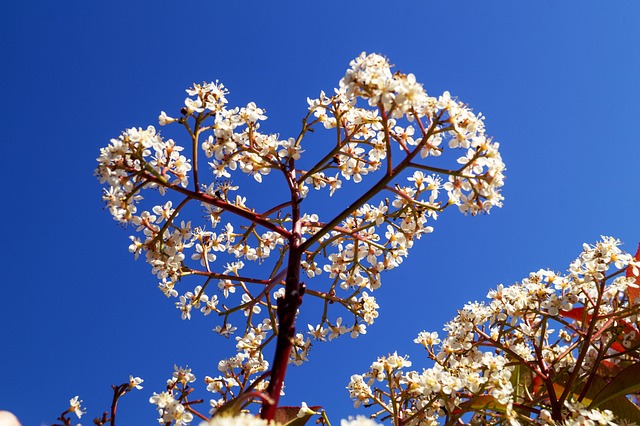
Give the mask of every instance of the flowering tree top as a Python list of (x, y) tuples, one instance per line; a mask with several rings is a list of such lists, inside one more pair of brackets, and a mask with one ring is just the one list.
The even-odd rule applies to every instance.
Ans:
[[(252, 102), (243, 107), (228, 107), (228, 91), (221, 82), (193, 84), (177, 119), (162, 112), (159, 125), (180, 124), (188, 135), (186, 144), (165, 138), (153, 127), (128, 129), (101, 151), (96, 175), (106, 186), (103, 197), (114, 220), (136, 229), (129, 250), (137, 257), (143, 253), (166, 297), (174, 297), (183, 319), (189, 319), (195, 308), (207, 315), (215, 311), (223, 320), (213, 330), (226, 337), (236, 332), (237, 355), (220, 363), (221, 377), (206, 379), (209, 390), (222, 396), (212, 402), (213, 412), (232, 400), (262, 400), (264, 418), (273, 418), (287, 363), (301, 364), (306, 359), (312, 340), (329, 340), (347, 333), (356, 338), (378, 317), (377, 304), (371, 293), (381, 286), (380, 273), (397, 267), (419, 237), (433, 231), (431, 224), (450, 205), (471, 216), (501, 205), (504, 166), (496, 143), (485, 134), (484, 118), (446, 93), (436, 97), (429, 96), (413, 74), (393, 73), (386, 57), (363, 53), (353, 61), (332, 97), (322, 92), (317, 99), (308, 99), (308, 108), (298, 135), (284, 139), (260, 129), (266, 112)], [(361, 193), (327, 218), (326, 212), (309, 210), (305, 202), (311, 189), (337, 196), (348, 182), (365, 186)], [(266, 208), (251, 202), (239, 186), (261, 183), (271, 172), (280, 176), (270, 185), (280, 185), (280, 190), (270, 189), (276, 201)], [(307, 325), (308, 335), (295, 331), (295, 319), (304, 295), (320, 300), (323, 309), (317, 322)], [(306, 162), (303, 140), (323, 128), (330, 137), (323, 157)], [(196, 203), (204, 214), (205, 223), (194, 224), (189, 205)], [(273, 366), (265, 360), (263, 350), (273, 340), (276, 344)], [(171, 399), (178, 384), (187, 385), (184, 372), (167, 392)], [(345, 321), (332, 312), (338, 306), (353, 319)], [(195, 278), (197, 285), (185, 288), (188, 278)], [(242, 325), (230, 321), (239, 312)]]

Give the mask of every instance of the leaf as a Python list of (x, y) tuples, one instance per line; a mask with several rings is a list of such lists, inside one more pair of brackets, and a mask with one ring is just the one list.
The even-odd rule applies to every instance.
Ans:
[[(274, 421), (282, 425), (287, 426), (304, 426), (307, 421), (315, 414), (311, 413), (305, 414), (301, 417), (298, 417), (298, 414), (301, 408), (302, 407), (296, 406), (282, 406), (277, 408), (274, 417)], [(321, 406), (310, 406), (309, 409), (313, 411), (317, 411), (321, 409)]]
[[(617, 395), (598, 404), (594, 403), (595, 398), (607, 391), (605, 389), (609, 387), (613, 382), (608, 383), (602, 378), (597, 376), (592, 382), (581, 402), (590, 408), (597, 408), (609, 410), (619, 419), (623, 419), (640, 424), (640, 408), (626, 397), (626, 394)], [(564, 386), (556, 381), (553, 385), (557, 396), (561, 395), (564, 390)], [(578, 398), (578, 394), (571, 392), (573, 399)], [(615, 377), (621, 377), (625, 374), (624, 370)], [(540, 379), (538, 389), (544, 385)], [(535, 384), (537, 377), (534, 377)]]
[[(640, 333), (636, 333), (636, 338), (629, 343), (627, 349), (622, 343), (624, 340), (624, 336), (636, 331), (636, 330), (631, 324), (620, 318), (620, 323), (624, 329), (624, 333), (618, 333), (617, 338), (618, 341), (611, 344), (611, 349), (612, 349), (618, 352), (626, 352), (630, 348), (640, 346)], [(577, 307), (567, 311), (560, 311), (560, 315), (580, 322), (587, 323), (592, 321), (592, 314), (585, 314), (584, 307)], [(632, 290), (639, 290), (638, 295), (640, 298), (640, 288)]]
[(538, 393), (542, 388), (544, 384), (542, 379), (539, 376), (535, 375), (537, 376), (533, 376), (532, 385), (532, 390), (534, 395)]
[[(602, 403), (597, 408), (609, 410), (619, 419), (625, 419), (631, 422), (636, 422), (640, 425), (640, 408), (626, 397), (627, 396), (618, 396)], [(600, 377), (596, 377), (589, 388), (586, 392), (586, 396), (581, 400), (582, 404), (591, 408), (595, 407), (592, 400), (610, 384)], [(577, 397), (575, 393), (573, 397)]]
[(534, 375), (529, 367), (524, 364), (518, 364), (514, 366), (510, 380), (513, 386), (514, 404), (513, 409), (518, 413), (524, 416), (529, 416), (529, 410), (525, 405), (520, 405), (527, 400), (531, 390), (534, 386), (534, 381), (537, 376)]
[[(618, 333), (617, 338), (618, 341), (613, 343), (610, 348), (620, 352), (625, 352), (632, 348), (640, 347), (640, 334), (636, 332), (636, 329), (628, 322), (623, 319), (619, 319), (620, 323), (623, 329)], [(635, 336), (635, 338), (628, 339), (626, 347), (624, 346), (625, 340), (625, 336)]]
[[(626, 270), (626, 277), (634, 277), (636, 283), (639, 287), (637, 288), (627, 287), (627, 292), (630, 304), (633, 304), (634, 300), (640, 296), (640, 276), (633, 273), (633, 266), (628, 266)], [(636, 252), (635, 259), (640, 261), (640, 245), (639, 243), (637, 254)]]
[(216, 410), (215, 416), (226, 417), (233, 417), (238, 415), (242, 409), (242, 401), (237, 398), (233, 398), (221, 406)]
[(584, 311), (584, 307), (577, 307), (568, 311), (564, 311), (560, 310), (559, 314), (564, 317), (567, 317), (573, 319), (577, 321), (583, 322), (586, 320), (584, 319), (589, 320), (591, 316), (589, 315), (585, 315)]
[(497, 401), (495, 397), (491, 395), (480, 395), (475, 398), (464, 403), (460, 405), (464, 412), (470, 411), (485, 410), (490, 410), (495, 412), (506, 413), (506, 405), (501, 403)]
[(597, 376), (607, 379), (610, 379), (618, 374), (624, 369), (624, 367), (616, 363), (611, 362), (606, 360), (602, 360), (599, 364), (597, 368)]
[(592, 400), (590, 407), (597, 407), (608, 401), (618, 397), (625, 397), (626, 395), (640, 391), (640, 363), (635, 363), (623, 370), (606, 385), (600, 391)]
[[(533, 379), (532, 389), (535, 395), (549, 395), (550, 393), (548, 388), (542, 379), (538, 376), (534, 376)], [(553, 383), (554, 394), (555, 392), (556, 397), (560, 397), (563, 393), (565, 389), (564, 384), (559, 382), (558, 380)], [(576, 397), (578, 395), (572, 394)]]
[(531, 385), (531, 372), (527, 367), (522, 364), (516, 364), (513, 368), (510, 380), (513, 388), (513, 394), (517, 401), (518, 401), (523, 389), (529, 389)]
[(640, 408), (626, 397), (622, 396), (623, 397), (618, 397), (608, 401), (600, 405), (600, 408), (610, 410), (618, 419), (622, 419), (640, 424)]

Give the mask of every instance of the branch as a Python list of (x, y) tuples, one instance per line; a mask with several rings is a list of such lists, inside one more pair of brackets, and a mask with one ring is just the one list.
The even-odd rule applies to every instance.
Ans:
[(389, 172), (367, 191), (332, 220), (329, 222), (320, 230), (304, 242), (300, 247), (301, 251), (306, 251), (309, 247), (320, 239), (324, 235), (329, 232), (352, 213), (387, 186), (397, 175), (412, 164), (412, 160), (421, 150), (423, 145), (429, 138), (432, 134), (438, 122), (434, 121), (424, 135), (420, 144), (394, 169)]
[(223, 209), (252, 222), (260, 225), (281, 235), (285, 238), (291, 239), (292, 233), (283, 228), (274, 224), (260, 215), (254, 212), (237, 207), (222, 200), (204, 193), (196, 192), (171, 183), (151, 175), (146, 175), (149, 181), (166, 187), (191, 198)]

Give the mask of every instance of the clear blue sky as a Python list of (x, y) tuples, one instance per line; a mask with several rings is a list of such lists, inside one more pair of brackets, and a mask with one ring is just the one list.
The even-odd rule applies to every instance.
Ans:
[(241, 105), (253, 100), (268, 111), (264, 130), (294, 136), (306, 109), (306, 98), (334, 88), (351, 60), (362, 51), (384, 53), (401, 71), (414, 73), (432, 96), (447, 90), (486, 116), (487, 131), (499, 142), (507, 165), (504, 208), (474, 219), (449, 212), (434, 224), (435, 233), (419, 241), (402, 267), (385, 274), (378, 296), (381, 316), (365, 337), (316, 345), (308, 365), (290, 370), (284, 403), (323, 404), (333, 420), (367, 411), (353, 409), (345, 387), (351, 374), (363, 372), (377, 356), (395, 351), (410, 354), (416, 368), (428, 365), (412, 339), (422, 330), (439, 330), (466, 301), (483, 299), (488, 289), (500, 283), (510, 284), (543, 267), (564, 270), (585, 242), (594, 242), (601, 234), (619, 237), (633, 252), (640, 237), (638, 222), (640, 145), (637, 127), (640, 114), (640, 2), (522, 1), (327, 1), (321, 2), (25, 1), (6, 4), (0, 17), (0, 135), (4, 181), (0, 213), (2, 226), (0, 297), (0, 376), (5, 380), (0, 391), (0, 408), (14, 411), (26, 426), (52, 423), (74, 395), (80, 395), (89, 412), (85, 425), (109, 406), (112, 384), (120, 384), (132, 374), (145, 378), (144, 389), (126, 396), (119, 407), (120, 425), (155, 424), (156, 413), (147, 401), (152, 392), (161, 392), (175, 364), (191, 366), (198, 379), (217, 374), (216, 365), (227, 342), (213, 335), (214, 317), (185, 321), (156, 287), (157, 283), (142, 260), (135, 262), (127, 250), (129, 232), (120, 229), (102, 208), (100, 184), (92, 177), (99, 149), (126, 127), (155, 124), (160, 111), (178, 110), (190, 83), (219, 79), (231, 90), (230, 102)]

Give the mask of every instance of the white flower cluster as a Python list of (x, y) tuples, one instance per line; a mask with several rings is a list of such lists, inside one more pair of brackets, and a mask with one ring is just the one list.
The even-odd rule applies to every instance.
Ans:
[[(318, 99), (308, 99), (310, 113), (326, 128), (339, 129), (340, 142), (325, 159), (305, 173), (299, 181), (305, 194), (307, 183), (316, 189), (329, 188), (331, 195), (343, 186), (342, 178), (360, 183), (366, 175), (386, 169), (386, 176), (378, 187), (379, 193), (390, 192), (394, 200), (383, 199), (374, 204), (365, 203), (350, 211), (330, 230), (315, 213), (302, 217), (304, 235), (317, 245), (305, 252), (302, 267), (309, 278), (326, 271), (333, 285), (327, 294), (337, 293), (341, 290), (356, 295), (336, 298), (347, 303), (354, 316), (355, 322), (351, 329), (371, 324), (377, 313), (370, 309), (363, 311), (351, 308), (356, 306), (371, 307), (376, 303), (358, 305), (356, 301), (364, 289), (375, 290), (380, 286), (380, 273), (400, 265), (417, 238), (434, 231), (428, 222), (436, 219), (445, 208), (456, 204), (463, 213), (487, 212), (494, 206), (501, 206), (504, 165), (498, 152), (499, 144), (492, 142), (485, 134), (483, 117), (474, 115), (464, 104), (454, 101), (447, 92), (438, 98), (429, 97), (412, 74), (392, 73), (388, 61), (379, 55), (361, 54), (351, 65), (334, 96), (329, 97), (322, 93)], [(444, 146), (464, 151), (456, 160), (456, 168), (451, 170), (428, 166), (421, 161), (428, 157), (443, 156)], [(322, 326), (332, 324), (324, 317), (323, 322), (313, 327), (315, 337), (322, 340)], [(416, 169), (406, 178), (409, 185), (402, 185), (396, 177), (411, 169)], [(357, 98), (365, 99), (373, 109), (358, 107)]]
[[(637, 324), (640, 307), (627, 290), (637, 288), (636, 279), (640, 262), (621, 250), (619, 240), (604, 236), (602, 241), (592, 245), (585, 245), (582, 253), (571, 265), (566, 277), (544, 269), (534, 273), (520, 283), (488, 292), (489, 303), (469, 302), (445, 328), (447, 335), (442, 339), (434, 332), (421, 332), (414, 342), (424, 346), (435, 365), (421, 372), (401, 370), (411, 364), (396, 355), (379, 358), (366, 374), (352, 376), (348, 389), (356, 407), (362, 404), (379, 404), (384, 412), (402, 420), (414, 419), (421, 424), (438, 424), (438, 418), (446, 417), (449, 422), (470, 411), (485, 424), (527, 424), (531, 423), (548, 424), (553, 403), (548, 398), (560, 398), (564, 386), (576, 386), (575, 390), (566, 393), (565, 398), (579, 396), (593, 371), (603, 371), (601, 363), (606, 359), (606, 365), (618, 372), (635, 361), (626, 348), (639, 346)], [(565, 417), (570, 424), (611, 424), (612, 416), (605, 411), (579, 409), (565, 401), (570, 414)], [(514, 405), (531, 407), (530, 412), (541, 413), (536, 417), (530, 418), (515, 410)], [(560, 388), (560, 393), (550, 397), (544, 387), (552, 383)], [(392, 392), (371, 388), (376, 381), (388, 383)], [(619, 274), (626, 270), (633, 272), (626, 277)], [(518, 368), (518, 376), (514, 378), (514, 368)]]
[[(406, 161), (411, 162), (418, 154), (423, 159), (429, 156), (440, 156), (443, 152), (443, 142), (450, 147), (464, 149), (464, 154), (457, 159), (460, 169), (448, 171), (427, 167), (423, 168), (449, 175), (448, 180), (442, 187), (446, 192), (449, 199), (442, 205), (455, 204), (464, 212), (475, 214), (489, 211), (492, 206), (501, 206), (502, 197), (499, 191), (503, 184), (505, 166), (498, 151), (499, 145), (487, 138), (482, 114), (476, 115), (465, 105), (452, 99), (448, 91), (437, 98), (428, 96), (421, 84), (417, 83), (414, 74), (391, 73), (389, 62), (381, 55), (363, 53), (352, 62), (335, 95), (329, 98), (323, 91), (318, 99), (308, 100), (315, 117), (327, 128), (338, 128), (345, 134), (344, 140), (330, 162), (305, 175), (307, 183), (311, 183), (317, 189), (329, 187), (332, 193), (343, 185), (337, 175), (333, 177), (325, 175), (325, 170), (337, 169), (345, 179), (360, 182), (363, 176), (372, 173), (381, 168), (391, 152), (391, 144), (398, 146), (407, 157)], [(357, 107), (357, 98), (365, 99), (375, 110)], [(401, 118), (405, 118), (410, 122), (401, 126)], [(435, 197), (429, 200), (432, 205), (435, 201)]]
[(164, 424), (188, 425), (192, 422), (194, 417), (187, 407), (186, 401), (184, 400), (189, 393), (188, 388), (189, 384), (195, 382), (196, 378), (189, 368), (174, 366), (174, 372), (171, 378), (167, 382), (167, 390), (159, 394), (154, 392), (148, 401), (152, 404), (155, 405), (160, 415), (158, 419), (159, 423)]
[[(268, 370), (262, 351), (276, 336), (278, 300), (285, 299), (284, 281), (287, 274), (286, 257), (301, 258), (300, 269), (309, 278), (325, 278), (325, 286), (307, 284), (306, 297), (318, 297), (324, 305), (322, 318), (305, 333), (294, 333), (289, 362), (298, 365), (307, 360), (312, 340), (330, 340), (345, 334), (358, 338), (378, 316), (378, 305), (372, 293), (381, 286), (380, 273), (400, 265), (417, 239), (433, 231), (431, 224), (450, 205), (473, 215), (501, 206), (504, 165), (496, 144), (485, 133), (484, 118), (447, 94), (430, 98), (412, 74), (392, 73), (390, 63), (380, 55), (362, 54), (352, 62), (334, 95), (309, 100), (309, 109), (299, 136), (290, 138), (260, 132), (266, 111), (252, 102), (241, 108), (228, 107), (228, 91), (220, 82), (195, 84), (189, 89), (179, 119), (160, 112), (159, 125), (178, 124), (185, 128), (190, 140), (183, 147), (161, 136), (154, 127), (129, 129), (101, 150), (96, 174), (106, 186), (103, 198), (115, 221), (136, 228), (129, 249), (136, 258), (143, 253), (165, 296), (176, 298), (175, 306), (186, 321), (196, 309), (207, 315), (214, 311), (224, 319), (213, 330), (226, 338), (239, 329), (244, 333), (236, 338), (237, 355), (227, 360), (220, 377), (207, 378), (208, 387), (222, 397), (212, 401), (213, 410), (233, 395), (230, 389), (238, 386), (242, 392), (251, 382), (248, 377)], [(310, 187), (329, 190), (331, 196), (349, 183), (362, 183), (375, 172), (382, 176), (362, 196), (333, 218), (320, 218), (316, 213), (304, 211)], [(284, 179), (283, 200), (259, 214), (243, 195), (232, 194), (239, 188), (231, 183), (232, 173), (244, 173), (258, 182), (274, 170)], [(324, 157), (309, 168), (299, 168), (303, 138), (320, 124), (338, 137)], [(209, 224), (193, 226), (185, 207), (191, 202), (199, 203)], [(329, 318), (328, 305), (343, 307), (354, 319)], [(204, 183), (198, 166), (206, 156), (213, 182)], [(161, 416), (181, 415), (178, 407), (162, 403)], [(197, 286), (178, 291), (188, 275), (203, 280)], [(229, 316), (242, 312), (246, 326), (234, 327)], [(142, 203), (171, 195), (178, 197), (143, 208)], [(435, 158), (438, 165), (452, 164), (451, 169), (425, 164)], [(144, 190), (155, 190), (151, 197), (142, 198)]]
[(160, 416), (158, 420), (161, 423), (181, 425), (189, 425), (193, 419), (193, 414), (186, 410), (184, 405), (174, 398), (174, 395), (170, 392), (166, 391), (159, 394), (154, 393), (149, 402), (157, 406)]
[(146, 173), (158, 178), (158, 182), (184, 186), (188, 186), (188, 173), (191, 169), (191, 163), (182, 153), (183, 147), (177, 146), (172, 139), (164, 140), (151, 125), (146, 129), (136, 128), (127, 129), (118, 139), (111, 139), (110, 144), (105, 148), (101, 148), (98, 160), (99, 165), (95, 172), (101, 183), (106, 184), (110, 187), (104, 191), (103, 199), (115, 220), (123, 223), (127, 223), (132, 220), (137, 210), (135, 204), (143, 198), (138, 194), (142, 188), (163, 188), (156, 182), (152, 182), (146, 177)]
[(266, 343), (267, 333), (271, 331), (270, 319), (266, 319), (256, 327), (250, 326), (249, 330), (242, 336), (236, 336), (236, 342), (237, 354), (229, 358), (221, 360), (218, 364), (218, 369), (222, 374), (214, 378), (206, 375), (205, 380), (208, 391), (221, 396), (210, 400), (211, 414), (215, 413), (218, 408), (239, 394), (248, 384), (258, 391), (264, 391), (269, 383), (264, 380), (254, 384), (250, 379), (253, 375), (267, 371), (270, 364), (264, 359), (262, 350)]
[[(566, 401), (564, 404), (566, 408), (566, 414), (564, 422), (564, 426), (590, 426), (603, 425), (618, 426), (616, 419), (612, 412), (608, 410), (589, 409), (579, 402), (572, 402)], [(548, 413), (542, 413), (540, 417), (546, 417)]]
[(259, 417), (246, 413), (241, 413), (236, 416), (216, 416), (212, 418), (209, 422), (201, 422), (199, 426), (277, 426), (278, 424), (274, 422), (270, 422)]
[[(562, 426), (594, 426), (598, 425), (607, 426), (618, 426), (614, 414), (609, 410), (589, 409), (582, 404), (577, 402), (573, 402), (565, 401), (565, 407)], [(553, 421), (550, 411), (543, 409), (540, 414), (540, 421), (544, 424), (554, 425), (557, 423)]]
[[(259, 133), (260, 121), (266, 120), (265, 111), (252, 102), (241, 108), (226, 109), (228, 91), (220, 82), (197, 85), (186, 91), (191, 97), (185, 100), (187, 117), (197, 112), (201, 114), (199, 119), (203, 120), (209, 116), (213, 116), (213, 123), (202, 130), (211, 130), (212, 134), (200, 145), (207, 157), (212, 159), (210, 164), (216, 177), (231, 177), (230, 172), (238, 170), (254, 177), (257, 182), (262, 182), (262, 176), (269, 174), (272, 169), (279, 169), (291, 159), (298, 160), (302, 151), (296, 139), (279, 140), (277, 135)], [(160, 123), (164, 125), (177, 120), (169, 117), (163, 112), (160, 117)]]
[(380, 424), (371, 419), (367, 418), (363, 416), (357, 416), (355, 417), (349, 417), (349, 419), (342, 419), (340, 425), (343, 426), (378, 426)]
[[(198, 426), (278, 426), (278, 423), (272, 421), (268, 421), (247, 413), (241, 413), (235, 416), (215, 416), (208, 422), (203, 422)], [(348, 419), (342, 419), (340, 423), (341, 426), (379, 426), (379, 423), (376, 422), (363, 416), (358, 416), (354, 418), (352, 416)], [(312, 414), (316, 413), (307, 407), (303, 402), (301, 412)]]

